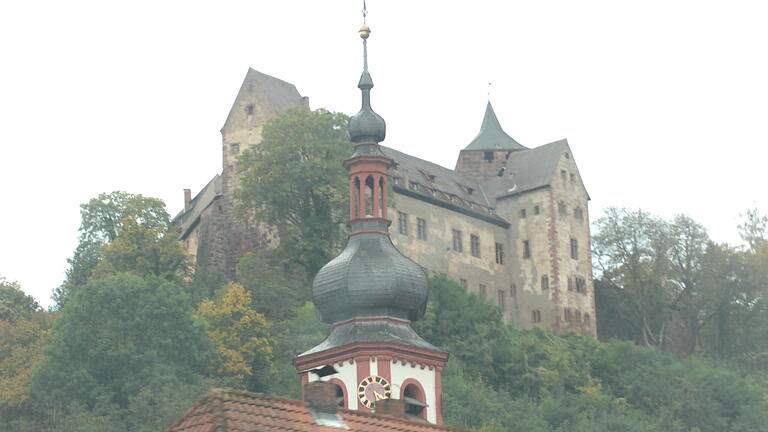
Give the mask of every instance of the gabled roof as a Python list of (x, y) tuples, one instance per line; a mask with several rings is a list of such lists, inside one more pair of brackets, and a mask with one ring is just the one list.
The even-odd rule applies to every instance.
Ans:
[(301, 103), (302, 97), (294, 85), (282, 80), (249, 68), (236, 98), (230, 110), (222, 130), (226, 128), (236, 115), (242, 115), (242, 110), (239, 109), (245, 101), (248, 103), (256, 103), (260, 109), (270, 109), (275, 115), (290, 107)]
[(192, 199), (188, 208), (180, 211), (173, 219), (173, 224), (181, 227), (181, 232), (180, 239), (184, 240), (191, 230), (197, 223), (203, 211), (213, 203), (217, 199), (222, 196), (222, 181), (220, 175), (216, 174), (202, 190)]
[(481, 184), (474, 179), (465, 176), (455, 171), (381, 145), (382, 152), (395, 161), (396, 165), (390, 169), (390, 175), (393, 179), (393, 185), (396, 192), (413, 196), (468, 215), (480, 218), (492, 223), (506, 227), (509, 223), (497, 215), (493, 209), (493, 202), (484, 192)]
[(485, 113), (479, 134), (473, 140), (464, 150), (523, 150), (527, 149), (512, 138), (506, 134), (501, 126), (489, 101), (487, 105)]
[(489, 181), (484, 184), (488, 193), (496, 199), (521, 193), (544, 187), (549, 186), (555, 177), (559, 160), (569, 148), (567, 140), (565, 139), (523, 151), (511, 153), (507, 163), (506, 170), (503, 176)]
[[(338, 432), (346, 429), (339, 425), (328, 427), (325, 417), (311, 411), (307, 402), (275, 397), (262, 394), (231, 390), (214, 390), (211, 394), (199, 402), (182, 416), (179, 420), (166, 430), (166, 432), (270, 432), (274, 431), (287, 432)], [(422, 422), (403, 419), (379, 414), (343, 409), (339, 409), (334, 423), (341, 421), (348, 431), (373, 432), (413, 432), (460, 431), (462, 430)]]

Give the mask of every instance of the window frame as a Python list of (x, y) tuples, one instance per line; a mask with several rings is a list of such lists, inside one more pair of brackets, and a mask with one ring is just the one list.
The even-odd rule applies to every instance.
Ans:
[(470, 234), (470, 251), (472, 256), (475, 257), (480, 258), (480, 245), (479, 236), (474, 234)]
[(452, 229), (452, 248), (455, 252), (459, 252), (459, 253), (463, 252), (462, 235), (463, 237), (462, 230)]
[(426, 225), (426, 220), (422, 218), (417, 217), (417, 238), (420, 240), (424, 240), (424, 241), (428, 240), (427, 230)]

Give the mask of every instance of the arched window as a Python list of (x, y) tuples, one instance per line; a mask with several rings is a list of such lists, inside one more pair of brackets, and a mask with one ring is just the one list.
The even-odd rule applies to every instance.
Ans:
[(376, 215), (377, 217), (386, 218), (386, 207), (387, 203), (384, 201), (385, 193), (385, 189), (386, 185), (383, 177), (379, 178), (378, 190), (379, 188), (378, 199), (378, 204), (379, 214)]
[(357, 176), (354, 180), (354, 185), (352, 193), (353, 206), (352, 217), (354, 219), (360, 218), (360, 193), (361, 187), (360, 180)]
[(336, 388), (336, 401), (339, 407), (343, 408), (347, 408), (347, 400), (345, 391), (345, 387), (342, 381), (336, 378), (332, 378), (329, 382), (333, 383)]
[(365, 181), (365, 216), (373, 216), (373, 195), (374, 181), (372, 176), (368, 176)]
[(427, 408), (425, 392), (421, 386), (416, 380), (408, 379), (403, 383), (401, 399), (406, 403), (406, 415), (415, 419), (427, 419)]

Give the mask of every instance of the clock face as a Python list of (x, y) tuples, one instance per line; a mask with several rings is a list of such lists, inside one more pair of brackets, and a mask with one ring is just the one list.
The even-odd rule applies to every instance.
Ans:
[(361, 381), (358, 387), (358, 398), (361, 403), (368, 408), (373, 408), (376, 401), (389, 398), (391, 393), (391, 387), (387, 380), (379, 376), (369, 376)]

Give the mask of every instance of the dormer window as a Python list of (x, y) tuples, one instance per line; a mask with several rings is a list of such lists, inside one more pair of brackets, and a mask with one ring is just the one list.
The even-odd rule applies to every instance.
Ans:
[(428, 175), (428, 178), (430, 182), (434, 182), (436, 180), (436, 176), (434, 175)]
[(467, 188), (467, 193), (470, 195), (472, 195), (474, 191), (474, 189), (470, 187)]

